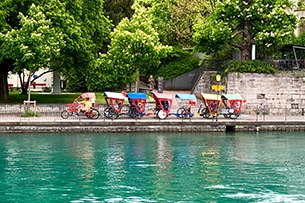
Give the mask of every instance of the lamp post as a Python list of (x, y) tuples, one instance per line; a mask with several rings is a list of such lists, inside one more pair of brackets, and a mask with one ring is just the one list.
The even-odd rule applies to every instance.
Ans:
[[(217, 74), (216, 77), (217, 85), (217, 89), (216, 87), (217, 91), (216, 89), (217, 93), (217, 103), (219, 100), (219, 95), (220, 87), (221, 75)], [(218, 114), (220, 103), (220, 101), (217, 106), (216, 118), (216, 122), (218, 122)]]

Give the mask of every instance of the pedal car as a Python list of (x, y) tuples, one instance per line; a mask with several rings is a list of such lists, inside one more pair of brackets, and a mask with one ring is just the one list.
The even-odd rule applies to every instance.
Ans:
[[(91, 92), (87, 92), (82, 94), (74, 100), (74, 102), (70, 104), (67, 104), (67, 105), (66, 109), (61, 112), (61, 116), (63, 119), (67, 119), (68, 117), (73, 115), (78, 116), (79, 114), (83, 114), (84, 115), (88, 118), (94, 119), (98, 119), (100, 115), (99, 111), (98, 110), (98, 105), (99, 104), (95, 103), (96, 98), (95, 93)], [(86, 107), (84, 106), (87, 101), (87, 105), (88, 104)]]
[(223, 94), (221, 97), (223, 103), (225, 107), (224, 109), (221, 109), (221, 114), (223, 114), (225, 118), (230, 118), (235, 119), (239, 117), (241, 112), (242, 104), (246, 102), (246, 100), (242, 98), (240, 94)]
[(144, 116), (145, 114), (146, 100), (147, 98), (145, 93), (127, 93), (128, 100), (130, 105), (129, 108), (127, 115), (131, 117), (132, 118), (140, 118)]
[(104, 116), (107, 118), (111, 119), (116, 118), (125, 113), (121, 113), (123, 106), (123, 104), (126, 98), (126, 93), (124, 92), (119, 93), (115, 92), (105, 92), (104, 94), (106, 103), (107, 105), (105, 109), (104, 110)]
[(202, 103), (199, 108), (198, 111), (199, 115), (205, 118), (211, 118), (216, 117), (218, 112), (221, 100), (221, 95), (213, 94), (201, 93)]
[(194, 115), (195, 114), (191, 112), (191, 107), (195, 105), (196, 105), (197, 101), (196, 96), (193, 94), (187, 94), (177, 93), (175, 96), (178, 102), (180, 107), (178, 109), (175, 115), (177, 116), (175, 117), (182, 118), (193, 117)]
[(173, 96), (170, 94), (161, 93), (153, 92), (153, 99), (154, 97), (156, 107), (155, 108), (155, 113), (159, 119), (163, 119), (167, 118), (170, 114), (170, 110), (172, 105), (173, 100)]

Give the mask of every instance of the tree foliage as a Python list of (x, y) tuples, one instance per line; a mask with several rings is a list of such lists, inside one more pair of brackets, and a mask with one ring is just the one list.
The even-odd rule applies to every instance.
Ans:
[(133, 5), (134, 1), (135, 0), (105, 0), (104, 3), (104, 12), (106, 17), (107, 15), (112, 22), (114, 26), (117, 26), (124, 17), (129, 18), (133, 15), (134, 11), (131, 7)]
[[(57, 32), (54, 28), (51, 27), (51, 21), (46, 19), (46, 17), (41, 11), (40, 7), (32, 4), (28, 12), (28, 17), (19, 12), (18, 18), (20, 18), (20, 29), (13, 29), (9, 31), (5, 34), (0, 33), (2, 43), (3, 53), (2, 57), (6, 59), (14, 58), (15, 61), (14, 66), (14, 72), (21, 73), (25, 70), (28, 70), (30, 73), (28, 78), (24, 81), (20, 81), (22, 85), (23, 83), (29, 84), (31, 79), (32, 73), (34, 73), (41, 68), (50, 67), (52, 58), (59, 55), (61, 47), (65, 46), (64, 45), (63, 36), (61, 32)], [(27, 90), (27, 85), (23, 86), (23, 93)]]
[(220, 0), (216, 5), (214, 13), (205, 19), (199, 19), (197, 23), (194, 26), (195, 32), (193, 37), (196, 44), (196, 49), (208, 53), (216, 54), (227, 44), (237, 48), (241, 51), (241, 56), (242, 60), (247, 60), (250, 58), (251, 48), (253, 44), (257, 45), (261, 49), (265, 49), (283, 43), (293, 35), (294, 30), (296, 23), (296, 18), (290, 11), (291, 2), (288, 0), (267, 0), (263, 1), (257, 0), (238, 0), (234, 1), (226, 0)]
[(213, 6), (214, 0), (177, 0), (173, 1), (169, 0), (143, 0), (150, 9), (150, 13), (153, 23), (154, 28), (159, 32), (161, 42), (168, 45), (182, 47), (187, 48), (191, 48), (193, 45), (192, 39), (193, 31), (192, 27), (196, 19), (200, 16), (207, 16), (213, 10)]
[(61, 57), (54, 61), (54, 68), (59, 69), (61, 73), (68, 81), (68, 89), (72, 91), (95, 91), (95, 85), (89, 83), (92, 77), (91, 73), (94, 68), (100, 52), (105, 52), (105, 45), (108, 41), (110, 32), (112, 26), (108, 18), (105, 17), (103, 13), (103, 0), (80, 0), (76, 1), (72, 0), (66, 0), (64, 9), (59, 17), (54, 17), (54, 21), (63, 32), (65, 36), (66, 45), (61, 52)]
[[(103, 0), (51, 0), (47, 1), (41, 0), (20, 0), (16, 1), (10, 0), (5, 0), (0, 3), (0, 31), (1, 35), (0, 42), (1, 51), (0, 58), (0, 76), (2, 81), (6, 81), (0, 84), (0, 99), (4, 100), (8, 99), (7, 79), (8, 71), (14, 70), (19, 71), (24, 68), (32, 72), (41, 67), (45, 67), (59, 72), (69, 80), (74, 90), (88, 90), (87, 82), (89, 77), (90, 69), (94, 68), (95, 64), (100, 52), (105, 51), (105, 45), (109, 38), (109, 34), (112, 26), (110, 22), (103, 14)], [(35, 4), (35, 8), (30, 6)]]
[(130, 83), (135, 82), (137, 76), (136, 71), (138, 68), (142, 74), (146, 75), (150, 73), (152, 69), (157, 68), (160, 63), (160, 59), (166, 56), (171, 51), (171, 47), (162, 45), (159, 40), (158, 34), (152, 25), (152, 21), (149, 16), (148, 9), (144, 7), (139, 3), (135, 2), (134, 6), (135, 12), (131, 19), (124, 18), (111, 34), (111, 38), (112, 40), (109, 49), (108, 55), (110, 63), (113, 68), (113, 74), (115, 74), (122, 83)]

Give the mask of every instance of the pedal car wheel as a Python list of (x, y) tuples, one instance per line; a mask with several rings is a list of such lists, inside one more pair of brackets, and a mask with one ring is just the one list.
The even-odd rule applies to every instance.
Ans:
[(110, 107), (106, 107), (104, 111), (104, 116), (109, 119), (112, 119), (113, 115), (114, 117), (114, 112), (112, 108)]
[(128, 115), (128, 116), (132, 118), (136, 118), (137, 116), (137, 112), (136, 107), (132, 106), (129, 108)]
[(167, 116), (167, 113), (162, 110), (159, 110), (157, 113), (157, 115), (159, 119), (163, 119), (167, 118), (168, 114)]
[(224, 114), (224, 116), (223, 114), (224, 118), (228, 118), (232, 117), (228, 114)]
[(71, 115), (69, 111), (65, 110), (64, 109), (61, 113), (61, 117), (64, 119), (66, 119)]
[(208, 109), (209, 108), (203, 108), (201, 112), (201, 114), (203, 117), (204, 118), (209, 118), (211, 115)]
[(178, 118), (186, 118), (188, 116), (187, 113), (186, 109), (182, 107), (178, 109), (176, 114)]
[(231, 114), (229, 117), (232, 119), (237, 119), (239, 116), (239, 114)]
[(96, 119), (98, 119), (100, 115), (99, 111), (95, 109), (92, 109), (90, 112), (86, 113), (87, 118)]

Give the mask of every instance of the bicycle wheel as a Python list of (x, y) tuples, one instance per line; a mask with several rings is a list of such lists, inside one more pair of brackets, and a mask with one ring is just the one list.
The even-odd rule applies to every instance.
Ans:
[(201, 113), (203, 117), (208, 119), (211, 118), (212, 115), (211, 114), (208, 108), (203, 108), (205, 109), (202, 109)]
[(98, 119), (100, 115), (99, 111), (95, 109), (92, 109), (90, 112), (86, 113), (87, 118), (96, 119)]
[(112, 108), (110, 107), (106, 107), (104, 110), (104, 116), (109, 119), (112, 119), (114, 115), (114, 112)]
[(64, 119), (66, 119), (71, 115), (69, 111), (65, 110), (64, 109), (61, 113), (61, 117)]
[(158, 118), (160, 119), (164, 119), (168, 117), (167, 113), (162, 110), (159, 110), (157, 113)]
[(178, 109), (176, 114), (178, 118), (186, 118), (187, 116), (187, 112), (185, 108), (182, 107)]
[(136, 108), (137, 107), (131, 106), (128, 111), (128, 113), (127, 113), (129, 117), (134, 118), (138, 117), (137, 116), (137, 112)]
[(233, 119), (237, 119), (239, 116), (239, 114), (234, 114), (234, 113), (230, 115), (230, 118)]

